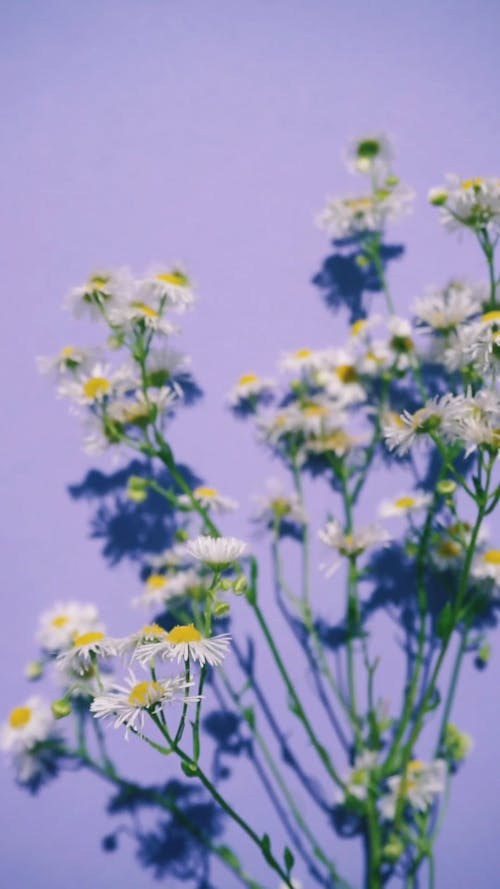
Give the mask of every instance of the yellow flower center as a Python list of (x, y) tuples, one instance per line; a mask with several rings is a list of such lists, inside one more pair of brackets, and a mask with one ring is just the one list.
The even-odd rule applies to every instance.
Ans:
[(351, 327), (351, 335), (356, 336), (360, 334), (365, 328), (367, 323), (366, 319), (360, 319), (353, 323)]
[(453, 541), (445, 541), (447, 540), (441, 542), (437, 548), (437, 553), (445, 558), (454, 558), (460, 555), (461, 551), (461, 547), (457, 542)]
[(156, 280), (157, 280), (163, 283), (168, 283), (172, 284), (176, 286), (186, 287), (189, 282), (187, 276), (182, 273), (178, 271), (176, 271), (169, 273), (160, 273), (156, 275)]
[(71, 346), (66, 346), (61, 350), (60, 355), (63, 359), (67, 359), (71, 358), (74, 354), (75, 352), (75, 348)]
[(306, 348), (303, 348), (296, 351), (295, 350), (294, 356), (295, 358), (300, 360), (305, 359), (311, 356), (312, 355), (312, 351), (311, 350)]
[(22, 728), (30, 722), (32, 715), (32, 710), (28, 707), (17, 707), (10, 713), (9, 720), (9, 724), (11, 728), (18, 729)]
[(86, 381), (83, 386), (83, 392), (86, 398), (95, 399), (106, 394), (110, 391), (111, 386), (110, 381), (103, 377), (93, 377)]
[(424, 767), (424, 763), (419, 760), (412, 760), (408, 765), (408, 772), (412, 774), (419, 773)]
[(155, 623), (150, 625), (145, 625), (140, 632), (141, 638), (161, 637), (166, 635), (166, 631), (162, 627)]
[(289, 502), (284, 498), (278, 498), (273, 499), (271, 503), (271, 508), (274, 513), (276, 517), (281, 518), (285, 516), (290, 512), (291, 508)]
[(332, 450), (342, 449), (344, 450), (351, 446), (355, 441), (347, 433), (342, 430), (334, 431), (325, 438), (322, 443), (325, 450), (331, 449)]
[(238, 381), (238, 385), (243, 386), (254, 383), (258, 382), (258, 376), (252, 373), (250, 373), (240, 377)]
[(307, 417), (323, 417), (328, 415), (329, 411), (328, 407), (324, 405), (314, 404), (305, 404), (302, 409), (302, 413)]
[(196, 488), (193, 493), (195, 497), (202, 498), (213, 498), (217, 497), (218, 493), (215, 488), (201, 486)]
[(491, 311), (486, 313), (481, 316), (481, 320), (483, 323), (487, 323), (500, 322), (500, 310)]
[(500, 550), (491, 549), (484, 553), (483, 557), (483, 561), (487, 564), (496, 565), (500, 565)]
[(345, 364), (344, 365), (340, 365), (334, 370), (337, 376), (341, 382), (346, 384), (355, 382), (358, 380), (358, 376), (355, 367), (351, 365)]
[(75, 637), (73, 644), (75, 648), (90, 645), (97, 643), (101, 641), (105, 638), (105, 634), (101, 632), (97, 631), (93, 631)]
[(158, 318), (158, 312), (156, 311), (146, 304), (141, 302), (134, 302), (132, 306), (142, 314), (148, 317), (154, 318)]
[(92, 276), (89, 280), (90, 285), (96, 290), (103, 289), (110, 280), (109, 276), (105, 276), (95, 275), (97, 276)]
[(354, 211), (360, 211), (365, 210), (371, 208), (372, 204), (372, 200), (368, 196), (363, 198), (351, 199), (344, 199), (343, 204)]
[(131, 690), (128, 696), (128, 702), (131, 706), (136, 707), (146, 708), (152, 705), (157, 700), (161, 690), (158, 682), (152, 681), (143, 681), (136, 684)]
[(62, 628), (68, 623), (69, 619), (67, 616), (62, 615), (56, 617), (52, 620), (51, 625), (56, 628)]
[(166, 576), (159, 574), (151, 574), (146, 581), (146, 586), (149, 591), (155, 591), (160, 590), (166, 585), (167, 581)]
[(483, 178), (479, 177), (475, 177), (467, 180), (464, 180), (461, 184), (462, 190), (467, 190), (471, 188), (480, 187), (484, 182)]
[(201, 641), (202, 637), (199, 631), (195, 628), (193, 624), (181, 625), (176, 626), (168, 633), (167, 637), (168, 641), (175, 644), (184, 643), (197, 642)]
[(410, 508), (415, 505), (415, 498), (408, 496), (404, 496), (406, 497), (402, 497), (395, 501), (394, 505), (396, 508), (405, 509)]

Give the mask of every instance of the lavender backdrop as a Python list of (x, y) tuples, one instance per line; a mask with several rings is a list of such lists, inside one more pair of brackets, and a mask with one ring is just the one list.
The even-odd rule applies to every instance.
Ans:
[[(338, 157), (347, 137), (381, 127), (395, 136), (400, 156), (399, 171), (420, 192), (415, 213), (394, 235), (409, 244), (405, 260), (392, 264), (391, 281), (401, 311), (427, 283), (443, 284), (449, 274), (483, 275), (476, 246), (444, 235), (424, 197), (448, 169), (469, 175), (498, 174), (500, 122), (497, 114), (499, 6), (494, 0), (413, 4), (292, 0), (253, 0), (249, 3), (158, 0), (25, 0), (3, 4), (0, 9), (2, 109), (1, 200), (3, 415), (2, 552), (4, 602), (1, 662), (3, 712), (27, 693), (21, 667), (33, 656), (32, 638), (37, 613), (57, 598), (87, 598), (99, 602), (108, 625), (119, 634), (133, 626), (128, 602), (137, 589), (136, 569), (125, 561), (110, 571), (102, 559), (100, 542), (88, 538), (92, 505), (72, 502), (65, 486), (80, 481), (90, 464), (80, 452), (80, 431), (35, 372), (34, 355), (52, 352), (75, 337), (73, 322), (59, 310), (63, 293), (97, 265), (129, 264), (138, 271), (154, 260), (181, 260), (190, 269), (202, 296), (197, 310), (186, 323), (186, 346), (194, 357), (194, 369), (208, 394), (199, 408), (180, 417), (173, 436), (177, 452), (209, 480), (241, 501), (241, 513), (227, 529), (245, 536), (248, 498), (271, 472), (268, 459), (255, 447), (250, 430), (230, 419), (222, 403), (233, 379), (248, 370), (272, 371), (278, 350), (337, 343), (343, 335), (312, 282), (329, 247), (311, 221), (327, 194), (354, 186)], [(99, 783), (75, 775), (53, 784), (35, 802), (15, 787), (5, 769), (0, 776), (5, 823), (1, 832), (2, 883), (6, 886), (152, 886), (153, 876), (133, 862), (133, 843), (111, 856), (100, 852), (100, 837), (110, 829), (103, 807), (108, 793)], [(455, 713), (457, 723), (475, 735), (476, 749), (455, 784), (452, 808), (438, 850), (439, 889), (494, 889), (498, 884), (498, 687), (496, 654), (486, 674), (467, 671)], [(264, 798), (253, 799), (249, 773), (244, 784), (253, 821), (264, 827)], [(353, 874), (357, 867), (353, 844), (333, 840)], [(145, 781), (157, 777), (157, 760), (141, 752), (140, 762)], [(138, 744), (118, 747), (126, 768), (133, 774)], [(372, 517), (377, 487), (365, 503), (366, 517)], [(223, 876), (217, 886), (233, 889)]]

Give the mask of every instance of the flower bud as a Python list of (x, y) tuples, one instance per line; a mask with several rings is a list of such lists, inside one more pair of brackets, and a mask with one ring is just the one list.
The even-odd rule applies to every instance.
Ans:
[(400, 180), (397, 176), (393, 175), (389, 175), (386, 179), (386, 185), (390, 188), (391, 188), (399, 184)]
[(190, 538), (189, 537), (188, 533), (183, 529), (177, 529), (175, 532), (174, 537), (175, 541), (181, 543), (186, 541)]
[(70, 701), (66, 698), (63, 698), (52, 702), (51, 707), (52, 713), (55, 719), (59, 719), (67, 717), (72, 711), (72, 706)]
[(447, 192), (444, 188), (437, 187), (430, 190), (428, 195), (428, 199), (431, 204), (438, 207), (442, 206), (446, 203), (448, 196)]
[(27, 664), (25, 668), (24, 674), (26, 679), (33, 681), (38, 680), (42, 676), (43, 672), (43, 665), (39, 662), (35, 661)]
[(242, 595), (247, 591), (248, 587), (248, 582), (246, 578), (241, 575), (234, 582), (232, 586), (233, 591), (237, 595)]
[(223, 617), (227, 615), (230, 611), (230, 605), (226, 602), (219, 601), (214, 604), (213, 609), (213, 615), (216, 617)]
[(223, 578), (219, 583), (219, 588), (224, 591), (228, 591), (232, 589), (233, 582), (229, 579), (227, 578)]
[(383, 855), (385, 859), (392, 862), (396, 862), (400, 858), (404, 851), (404, 845), (402, 840), (395, 834), (391, 834), (386, 844), (383, 848)]
[(457, 488), (457, 484), (454, 480), (450, 479), (445, 479), (440, 481), (437, 485), (437, 492), (441, 495), (446, 496), (451, 495), (455, 492)]
[(464, 760), (471, 749), (473, 744), (472, 737), (466, 733), (461, 731), (454, 725), (450, 723), (446, 726), (443, 744), (446, 756), (454, 763), (458, 763)]
[(127, 488), (127, 495), (130, 500), (137, 503), (141, 503), (146, 500), (148, 491), (148, 485), (147, 480), (140, 476), (133, 476), (129, 476)]
[(365, 269), (366, 268), (370, 265), (370, 261), (364, 254), (360, 254), (355, 258), (355, 262), (357, 266), (361, 269)]

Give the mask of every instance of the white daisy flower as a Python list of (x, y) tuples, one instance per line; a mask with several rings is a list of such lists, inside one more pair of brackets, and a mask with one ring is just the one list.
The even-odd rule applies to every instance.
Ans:
[(221, 567), (229, 565), (239, 560), (246, 552), (248, 547), (246, 543), (234, 537), (215, 537), (204, 535), (193, 540), (186, 542), (186, 548), (193, 558), (215, 567)]
[(415, 195), (413, 190), (407, 186), (399, 184), (392, 188), (379, 189), (375, 195), (351, 196), (343, 198), (332, 198), (316, 220), (318, 227), (323, 230), (331, 237), (340, 239), (357, 235), (366, 232), (376, 232), (381, 231), (387, 222), (399, 220), (409, 212)]
[(496, 310), (483, 314), (477, 324), (469, 326), (465, 336), (462, 340), (462, 345), (465, 360), (473, 363), (481, 374), (490, 374), (496, 377), (500, 368), (500, 311)]
[(389, 450), (395, 450), (400, 455), (406, 454), (418, 439), (428, 435), (433, 432), (446, 438), (456, 437), (456, 424), (463, 414), (465, 405), (465, 396), (448, 394), (442, 397), (436, 397), (414, 413), (405, 410), (400, 416), (401, 425), (394, 423), (384, 427), (384, 435)]
[(236, 384), (229, 393), (228, 398), (228, 402), (231, 407), (237, 407), (245, 404), (251, 401), (256, 401), (271, 394), (274, 386), (274, 380), (267, 378), (263, 378), (253, 373), (247, 373), (239, 378)]
[(339, 802), (345, 802), (348, 797), (353, 797), (361, 802), (366, 801), (372, 771), (377, 768), (378, 762), (378, 756), (377, 752), (367, 750), (357, 756), (356, 757), (352, 768), (348, 774), (344, 776), (344, 784), (347, 791), (339, 790), (337, 798)]
[(432, 501), (433, 498), (431, 494), (408, 494), (404, 493), (399, 495), (395, 500), (383, 500), (379, 507), (378, 513), (381, 518), (400, 517), (428, 507)]
[(153, 387), (162, 388), (168, 384), (172, 385), (178, 377), (187, 373), (191, 363), (191, 357), (176, 350), (166, 347), (159, 349), (151, 349), (148, 354), (147, 363), (147, 378), (149, 387)]
[(431, 190), (429, 197), (431, 203), (440, 207), (441, 221), (445, 228), (454, 232), (462, 226), (466, 226), (477, 230), (487, 229), (489, 233), (494, 235), (500, 231), (500, 179), (477, 177), (469, 179), (464, 179), (451, 173), (447, 178), (446, 185)]
[(279, 369), (283, 371), (311, 373), (320, 369), (324, 366), (327, 358), (327, 353), (323, 350), (312, 350), (308, 348), (301, 348), (292, 352), (283, 353), (279, 362)]
[(188, 553), (185, 543), (175, 543), (173, 546), (158, 554), (146, 557), (146, 564), (158, 572), (168, 568), (175, 568), (186, 567), (193, 563), (193, 557)]
[(32, 696), (23, 704), (13, 709), (10, 713), (7, 720), (2, 726), (0, 733), (0, 749), (15, 754), (30, 749), (36, 744), (47, 740), (55, 730), (55, 722), (50, 707), (44, 700), (37, 696)]
[(85, 315), (94, 320), (99, 320), (103, 317), (103, 313), (108, 314), (109, 310), (122, 304), (132, 297), (134, 286), (134, 282), (128, 269), (119, 269), (112, 271), (96, 271), (84, 284), (72, 289), (65, 298), (64, 306), (72, 312), (75, 317), (79, 318)]
[(191, 704), (200, 701), (199, 695), (185, 697), (185, 690), (191, 688), (194, 683), (186, 681), (184, 676), (154, 680), (138, 681), (131, 670), (125, 681), (126, 685), (116, 685), (109, 693), (96, 696), (89, 707), (95, 718), (114, 718), (113, 727), (118, 728), (125, 726), (127, 735), (129, 730), (143, 732), (146, 714), (160, 712), (165, 704), (174, 702)]
[(379, 325), (382, 319), (380, 315), (376, 314), (369, 317), (359, 319), (352, 324), (349, 331), (350, 338), (355, 341), (364, 340), (371, 332), (375, 328)]
[(178, 662), (192, 660), (203, 666), (205, 663), (211, 666), (220, 666), (228, 652), (231, 638), (230, 634), (221, 634), (205, 639), (193, 624), (189, 625), (178, 625), (169, 632), (164, 640), (147, 644), (140, 644), (135, 650), (134, 659), (138, 660), (143, 666), (148, 664), (152, 658), (157, 656), (164, 660), (174, 660)]
[(270, 479), (267, 484), (268, 492), (264, 495), (253, 497), (258, 506), (254, 516), (255, 521), (271, 527), (284, 521), (291, 524), (304, 525), (307, 521), (307, 517), (298, 495), (294, 492), (289, 493), (285, 491), (283, 484), (275, 479)]
[(132, 606), (137, 607), (155, 608), (164, 607), (172, 600), (189, 595), (190, 591), (196, 589), (200, 583), (200, 579), (196, 571), (189, 569), (179, 571), (175, 574), (169, 573), (165, 574), (157, 573), (151, 573), (144, 583), (142, 594), (132, 600)]
[(76, 671), (70, 666), (63, 669), (58, 668), (55, 672), (55, 680), (61, 687), (64, 697), (69, 696), (73, 698), (93, 698), (97, 695), (110, 689), (114, 682), (114, 675), (108, 672), (97, 670), (95, 665), (90, 663), (86, 668), (80, 668)]
[(500, 586), (500, 549), (489, 549), (484, 552), (476, 554), (472, 563), (471, 572), (472, 577), (479, 579), (489, 579), (493, 581), (496, 586)]
[(116, 644), (114, 640), (106, 636), (104, 632), (100, 631), (90, 631), (74, 637), (71, 648), (59, 654), (56, 660), (56, 664), (57, 668), (63, 670), (70, 669), (83, 676), (87, 669), (94, 661), (97, 658), (107, 657), (116, 655)]
[(162, 641), (166, 638), (167, 633), (158, 623), (154, 623), (143, 626), (138, 630), (121, 639), (115, 640), (116, 652), (118, 656), (132, 656), (139, 645)]
[(69, 399), (78, 405), (94, 405), (102, 402), (113, 395), (115, 377), (112, 373), (109, 365), (96, 363), (92, 368), (70, 379), (62, 379), (57, 391), (58, 396)]
[(379, 804), (381, 813), (386, 820), (392, 820), (395, 815), (397, 802), (401, 792), (406, 803), (419, 812), (426, 812), (437, 796), (443, 793), (446, 787), (447, 765), (445, 760), (438, 759), (430, 763), (425, 763), (419, 760), (414, 760), (409, 763), (404, 778), (400, 775), (394, 775), (387, 780), (389, 792), (381, 798)]
[(39, 356), (36, 360), (39, 372), (43, 374), (55, 374), (56, 378), (65, 374), (72, 374), (76, 372), (80, 373), (89, 369), (96, 361), (97, 353), (97, 349), (84, 349), (69, 345), (64, 347), (54, 356), (49, 357), (45, 356)]
[(111, 323), (117, 327), (127, 328), (139, 322), (149, 329), (160, 335), (169, 336), (179, 333), (179, 328), (175, 325), (158, 310), (149, 305), (145, 302), (135, 301), (127, 305), (119, 306), (110, 310), (109, 315)]
[(391, 336), (389, 341), (388, 346), (392, 354), (392, 365), (399, 371), (407, 370), (411, 363), (411, 358), (415, 350), (415, 344), (412, 337), (412, 328), (410, 322), (406, 319), (394, 316), (391, 316), (388, 322), (388, 328)]
[[(335, 519), (328, 521), (325, 527), (318, 532), (318, 536), (321, 541), (344, 557), (350, 558), (361, 555), (369, 548), (388, 545), (392, 538), (391, 534), (384, 528), (378, 525), (370, 525), (351, 533), (345, 533), (339, 521)], [(340, 564), (339, 560), (335, 560), (325, 573), (328, 578), (336, 571)]]
[(179, 312), (183, 312), (194, 305), (196, 298), (189, 279), (185, 272), (178, 268), (171, 269), (159, 266), (149, 270), (144, 277), (137, 282), (138, 297), (146, 303), (155, 305), (159, 308), (163, 304), (166, 309), (172, 309)]
[(358, 367), (360, 374), (365, 374), (371, 377), (380, 375), (393, 366), (395, 358), (394, 350), (390, 348), (388, 343), (382, 340), (376, 340), (371, 343), (366, 351), (358, 360)]
[(351, 172), (369, 175), (374, 172), (383, 173), (388, 171), (393, 158), (393, 148), (389, 139), (384, 133), (375, 133), (353, 139), (349, 143), (346, 155), (347, 166)]
[(72, 642), (75, 636), (102, 630), (102, 625), (100, 621), (97, 609), (94, 605), (75, 602), (67, 602), (65, 603), (57, 603), (50, 609), (41, 614), (36, 638), (42, 648), (50, 652), (58, 652), (68, 647)]
[(299, 450), (298, 454), (302, 461), (313, 455), (321, 456), (329, 453), (333, 453), (338, 457), (343, 457), (350, 453), (357, 448), (366, 446), (369, 442), (369, 435), (352, 435), (342, 428), (337, 429), (333, 429), (322, 435), (308, 439)]
[[(212, 509), (216, 513), (224, 513), (233, 511), (237, 509), (239, 505), (237, 501), (231, 498), (222, 495), (214, 488), (206, 486), (198, 486), (192, 492), (193, 496), (201, 505), (204, 509)], [(191, 498), (187, 495), (179, 495), (178, 502), (181, 506), (193, 509)]]
[(109, 407), (108, 416), (113, 420), (123, 425), (133, 425), (142, 426), (170, 412), (176, 405), (179, 399), (178, 393), (167, 387), (148, 390), (147, 397), (142, 390), (137, 390), (131, 398), (116, 399)]
[(488, 295), (487, 290), (484, 285), (473, 286), (463, 281), (450, 281), (448, 285), (441, 289), (429, 288), (424, 296), (415, 301), (414, 312), (424, 330), (442, 333), (448, 333), (479, 313), (483, 302), (487, 301)]

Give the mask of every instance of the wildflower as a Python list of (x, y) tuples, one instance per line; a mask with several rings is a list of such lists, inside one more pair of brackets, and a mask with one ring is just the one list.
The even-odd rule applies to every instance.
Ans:
[(387, 222), (399, 220), (410, 211), (414, 196), (413, 190), (407, 186), (401, 184), (391, 188), (381, 189), (374, 195), (351, 196), (344, 198), (334, 198), (330, 200), (325, 208), (319, 215), (316, 220), (318, 227), (334, 238), (345, 238), (368, 232), (378, 232), (382, 230)]
[(384, 172), (388, 170), (393, 157), (393, 148), (387, 136), (382, 133), (376, 133), (353, 139), (348, 146), (346, 159), (348, 168), (354, 173), (369, 174), (376, 172)]
[(116, 655), (116, 648), (114, 640), (106, 637), (104, 631), (90, 631), (79, 635), (75, 635), (72, 645), (69, 649), (59, 654), (56, 660), (56, 665), (60, 670), (71, 669), (83, 676), (86, 669), (98, 658)]
[(223, 661), (228, 651), (231, 638), (229, 634), (221, 634), (205, 639), (193, 624), (176, 626), (167, 634), (166, 638), (160, 641), (147, 644), (140, 644), (135, 651), (134, 658), (146, 665), (153, 657), (157, 656), (164, 660), (188, 661), (189, 659), (199, 662), (202, 666), (206, 663), (212, 666), (219, 666)]
[(454, 765), (459, 763), (465, 759), (473, 747), (473, 739), (469, 734), (460, 731), (454, 724), (448, 723), (446, 727), (443, 742), (443, 747), (446, 756)]
[(282, 371), (294, 372), (299, 371), (308, 374), (318, 370), (325, 365), (327, 354), (325, 351), (315, 350), (305, 347), (291, 352), (282, 353), (279, 363), (279, 369)]
[[(348, 558), (358, 557), (368, 549), (381, 545), (385, 546), (391, 541), (391, 535), (387, 530), (377, 525), (370, 525), (350, 533), (345, 533), (338, 520), (332, 519), (323, 529), (318, 532), (319, 539), (329, 547), (335, 550), (341, 555)], [(337, 569), (340, 561), (336, 560), (326, 572), (326, 576), (331, 576)]]
[(153, 307), (146, 302), (138, 301), (134, 301), (128, 304), (120, 306), (110, 310), (110, 319), (112, 324), (117, 327), (125, 328), (139, 324), (157, 334), (165, 336), (170, 336), (179, 332), (179, 328), (163, 315), (161, 310)]
[[(233, 499), (222, 495), (214, 488), (206, 486), (199, 486), (193, 490), (192, 495), (200, 504), (204, 509), (212, 509), (217, 513), (223, 513), (233, 511), (238, 508), (238, 503)], [(187, 495), (180, 495), (178, 498), (179, 505), (193, 509), (191, 498)]]
[(44, 700), (36, 696), (32, 696), (24, 703), (11, 711), (6, 722), (2, 727), (0, 737), (0, 748), (7, 752), (15, 754), (33, 748), (36, 744), (47, 740), (55, 730), (54, 721), (50, 708)]
[(108, 693), (96, 696), (90, 705), (90, 709), (96, 718), (114, 718), (113, 727), (118, 728), (125, 726), (127, 735), (129, 730), (143, 732), (145, 718), (147, 714), (155, 714), (162, 709), (166, 703), (195, 703), (200, 700), (199, 696), (185, 696), (185, 690), (191, 688), (193, 684), (181, 675), (175, 677), (156, 680), (138, 681), (131, 670), (125, 681), (126, 685), (117, 685)]
[(449, 437), (455, 430), (454, 422), (463, 414), (465, 400), (463, 395), (455, 396), (449, 394), (440, 398), (436, 397), (414, 413), (405, 410), (400, 416), (401, 425), (395, 424), (387, 425), (384, 429), (384, 434), (388, 448), (395, 451), (400, 455), (406, 454), (418, 439), (433, 433)]
[(57, 389), (59, 397), (68, 398), (76, 404), (90, 406), (97, 404), (109, 399), (114, 393), (114, 384), (117, 378), (111, 372), (110, 366), (96, 363), (90, 370), (84, 371), (70, 379), (63, 379)]
[(235, 408), (243, 406), (251, 402), (256, 403), (256, 402), (265, 400), (271, 395), (274, 385), (274, 381), (268, 378), (263, 378), (253, 373), (247, 373), (239, 378), (236, 384), (230, 391), (228, 397), (228, 402), (231, 407)]
[(186, 273), (178, 267), (171, 269), (167, 267), (156, 267), (149, 270), (147, 274), (137, 282), (137, 296), (147, 304), (154, 304), (157, 308), (163, 304), (166, 309), (172, 309), (178, 312), (183, 312), (193, 306), (196, 300), (190, 281)]
[(200, 580), (198, 575), (192, 568), (171, 573), (171, 571), (165, 574), (154, 572), (148, 576), (144, 583), (142, 594), (131, 602), (135, 606), (145, 606), (149, 608), (163, 607), (172, 600), (186, 596), (193, 589), (199, 586)]
[(187, 552), (194, 558), (216, 568), (223, 568), (240, 559), (247, 552), (247, 544), (239, 539), (232, 537), (213, 537), (207, 535), (200, 536), (193, 540), (186, 543)]
[(133, 296), (134, 283), (129, 271), (125, 268), (112, 271), (95, 271), (84, 284), (72, 289), (65, 298), (64, 306), (72, 312), (75, 317), (79, 318), (85, 315), (94, 320), (99, 320), (113, 308), (120, 306)]
[(38, 631), (36, 637), (42, 648), (50, 652), (58, 652), (68, 647), (76, 635), (103, 630), (100, 622), (97, 609), (94, 605), (75, 602), (66, 603), (57, 603), (50, 609), (41, 614)]
[(299, 497), (296, 493), (286, 493), (281, 482), (273, 478), (267, 482), (268, 494), (255, 497), (258, 508), (254, 516), (254, 520), (269, 527), (279, 525), (284, 521), (291, 524), (302, 525), (306, 522), (307, 518)]
[(367, 797), (369, 784), (371, 779), (371, 772), (378, 766), (378, 755), (376, 752), (367, 750), (357, 756), (354, 761), (353, 767), (349, 773), (344, 777), (345, 791), (339, 791), (339, 802), (346, 802), (349, 796), (361, 802), (365, 801)]
[(473, 561), (471, 569), (471, 576), (477, 579), (484, 580), (492, 580), (495, 586), (500, 586), (500, 549), (495, 549), (491, 548), (481, 553), (476, 554)]
[(440, 207), (441, 221), (445, 228), (454, 232), (462, 226), (468, 227), (478, 231), (485, 229), (493, 236), (500, 230), (500, 179), (478, 177), (465, 179), (453, 174), (449, 174), (445, 185), (431, 191), (430, 196), (431, 202)]
[(449, 333), (480, 312), (482, 304), (487, 300), (487, 293), (484, 286), (480, 285), (475, 287), (463, 281), (450, 281), (448, 285), (441, 289), (430, 288), (425, 295), (415, 302), (414, 311), (418, 321), (424, 330), (444, 334)]
[(387, 780), (389, 792), (380, 799), (380, 810), (385, 820), (392, 820), (395, 815), (397, 803), (400, 797), (414, 809), (420, 812), (426, 812), (437, 796), (444, 792), (446, 783), (447, 771), (447, 765), (444, 759), (438, 759), (430, 763), (425, 763), (419, 760), (412, 760), (408, 765), (404, 777), (400, 775), (394, 775)]
[(64, 375), (87, 371), (95, 363), (97, 350), (93, 349), (82, 349), (71, 345), (67, 345), (60, 350), (56, 355), (51, 357), (41, 356), (37, 357), (37, 362), (38, 370), (43, 374), (55, 374), (56, 378)]
[(432, 501), (432, 494), (401, 494), (394, 500), (385, 500), (381, 502), (379, 509), (379, 514), (381, 518), (397, 517), (411, 513), (428, 507)]

